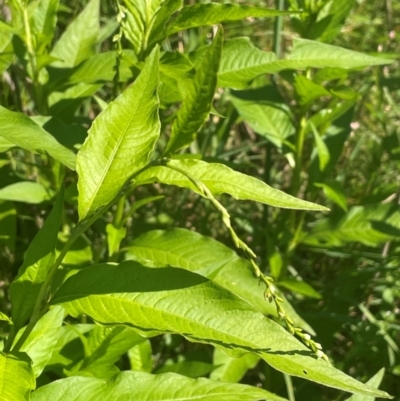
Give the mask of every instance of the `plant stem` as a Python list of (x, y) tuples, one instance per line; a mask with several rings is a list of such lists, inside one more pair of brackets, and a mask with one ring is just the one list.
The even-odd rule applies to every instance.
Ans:
[(39, 82), (39, 71), (37, 67), (36, 56), (35, 50), (33, 44), (32, 35), (29, 22), (29, 18), (26, 6), (20, 4), (23, 16), (24, 28), (25, 26), (26, 45), (29, 58), (32, 70), (33, 89), (34, 95), (35, 104), (39, 113), (45, 115), (47, 112), (47, 107), (44, 100), (43, 91), (42, 87)]
[[(275, 20), (274, 31), (274, 41), (273, 48), (277, 58), (280, 58), (281, 54), (281, 40), (282, 34), (283, 18), (282, 16), (278, 16)], [(285, 0), (276, 0), (276, 6), (277, 10), (281, 11), (284, 10), (285, 4)]]
[(289, 401), (295, 401), (295, 398), (293, 385), (292, 380), (290, 376), (286, 374), (283, 374), (288, 394)]
[[(77, 226), (64, 246), (56, 260), (50, 268), (45, 280), (42, 285), (35, 303), (34, 309), (30, 320), (24, 332), (18, 341), (12, 349), (13, 353), (19, 351), (39, 320), (47, 310), (49, 306), (48, 301), (52, 281), (57, 270), (72, 245), (79, 236), (90, 227), (90, 226), (100, 215), (105, 210), (101, 209), (93, 216), (88, 220), (83, 222)], [(10, 349), (17, 333), (14, 333), (14, 337), (10, 336), (7, 341), (7, 349)]]

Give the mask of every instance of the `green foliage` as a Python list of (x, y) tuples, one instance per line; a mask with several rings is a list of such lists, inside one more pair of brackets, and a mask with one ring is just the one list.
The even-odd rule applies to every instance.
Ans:
[[(397, 124), (398, 76), (394, 42), (397, 5), (387, 2), (386, 20), (393, 30), (375, 38), (378, 23), (369, 24), (370, 15), (381, 12), (380, 6), (361, 1), (293, 0), (279, 10), (243, 1), (230, 4), (161, 0), (89, 2), (12, 0), (5, 4), (0, 29), (0, 267), (0, 400), (92, 400), (103, 399), (236, 401), (277, 400), (338, 401), (348, 397), (337, 390), (353, 393), (348, 400), (367, 400), (397, 396), (399, 367), (400, 225), (398, 182), (400, 138)], [(276, 20), (272, 39), (267, 25)]]

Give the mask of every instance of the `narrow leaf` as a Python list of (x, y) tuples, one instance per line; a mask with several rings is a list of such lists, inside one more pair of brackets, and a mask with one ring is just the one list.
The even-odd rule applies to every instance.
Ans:
[(319, 68), (326, 68), (324, 67), (349, 69), (362, 68), (375, 65), (391, 64), (394, 61), (377, 57), (373, 57), (366, 54), (357, 52), (340, 47), (330, 45), (315, 41), (296, 38), (293, 44), (293, 50), (286, 59), (278, 62), (286, 68), (301, 69), (310, 67)]
[(31, 315), (41, 286), (45, 280), (49, 269), (54, 261), (58, 230), (60, 225), (63, 208), (63, 201), (64, 191), (62, 189), (51, 212), (40, 230), (31, 243), (26, 252), (23, 265), (20, 267), (18, 275), (14, 281), (10, 284), (10, 290), (12, 305), (12, 316), (16, 330), (20, 329)]
[(280, 280), (277, 284), (279, 286), (309, 297), (317, 299), (321, 299), (321, 296), (314, 288), (304, 281), (300, 280), (292, 279), (287, 278), (289, 279)]
[(54, 35), (57, 19), (57, 12), (59, 5), (59, 0), (41, 0), (33, 16), (33, 30), (36, 36), (36, 41), (39, 46), (39, 55), (45, 49), (48, 44), (50, 44)]
[(289, 144), (285, 139), (294, 133), (295, 129), (290, 109), (285, 103), (277, 89), (272, 84), (255, 89), (251, 89), (240, 91), (231, 91), (230, 100), (243, 120), (258, 134), (266, 138), (276, 146), (280, 148), (285, 144)]
[(194, 78), (191, 86), (188, 90), (176, 118), (173, 123), (171, 130), (171, 136), (165, 152), (167, 154), (171, 154), (182, 148), (186, 147), (195, 139), (196, 135), (206, 120), (211, 110), (213, 99), (217, 84), (217, 74), (221, 55), (223, 39), (223, 32), (221, 26), (211, 45), (210, 45)]
[(111, 256), (116, 252), (118, 251), (121, 241), (125, 238), (126, 234), (126, 228), (124, 227), (118, 228), (113, 225), (114, 224), (109, 223), (106, 227), (107, 236), (108, 252), (109, 256)]
[(238, 358), (233, 358), (229, 356), (219, 348), (215, 348), (213, 356), (213, 364), (220, 367), (217, 368), (211, 373), (210, 378), (213, 380), (220, 380), (226, 382), (231, 382), (235, 383), (239, 382), (249, 369), (254, 368), (260, 359), (259, 356), (250, 353)]
[(87, 369), (90, 365), (99, 364), (113, 364), (125, 353), (135, 345), (143, 341), (143, 337), (138, 334), (131, 328), (122, 326), (110, 327), (106, 327), (96, 326), (90, 333), (88, 339), (88, 345), (90, 349), (90, 354), (84, 360), (81, 369)]
[(166, 29), (169, 21), (173, 13), (174, 13), (183, 7), (183, 0), (164, 0), (161, 5), (154, 18), (151, 30), (149, 37), (149, 45), (151, 46), (152, 44), (161, 42), (166, 36)]
[(262, 74), (269, 73), (276, 73), (277, 69), (272, 62), (277, 60), (276, 55), (271, 52), (267, 52), (260, 50), (253, 45), (248, 37), (244, 37), (225, 41), (218, 75), (218, 86), (240, 89), (245, 88), (251, 80)]
[(246, 385), (216, 382), (205, 378), (193, 379), (171, 373), (153, 375), (143, 372), (131, 372), (127, 371), (118, 374), (107, 381), (95, 378), (81, 377), (73, 377), (56, 381), (40, 388), (33, 393), (31, 401), (59, 401), (63, 400), (74, 401), (98, 401), (100, 393), (102, 401), (127, 400), (154, 401), (170, 401), (174, 400), (185, 401), (238, 401), (256, 401), (260, 400), (273, 401), (284, 401), (286, 400), (263, 389)]
[(23, 113), (13, 112), (1, 106), (0, 107), (0, 136), (15, 145), (27, 150), (38, 151), (44, 151), (54, 158), (73, 170), (75, 169), (75, 155), (71, 151), (64, 147), (51, 135), (39, 126)]
[(132, 347), (128, 352), (128, 356), (131, 368), (131, 370), (137, 371), (141, 371), (150, 373), (153, 369), (152, 348), (150, 340), (144, 339), (139, 343)]
[(325, 196), (333, 202), (335, 203), (346, 212), (348, 211), (347, 199), (342, 187), (339, 182), (335, 181), (334, 182), (328, 183), (314, 183), (315, 187), (322, 188)]
[(136, 262), (127, 261), (117, 265), (105, 264), (88, 267), (66, 280), (54, 296), (52, 303), (61, 305), (74, 317), (84, 314), (103, 324), (127, 324), (150, 335), (165, 332), (178, 333), (193, 341), (207, 343), (227, 349), (238, 356), (250, 351), (258, 354), (273, 367), (288, 374), (301, 377), (336, 388), (356, 393), (388, 397), (387, 393), (368, 387), (334, 368), (328, 363), (315, 357), (306, 347), (279, 325), (253, 310), (249, 304), (201, 276), (186, 270), (168, 267), (160, 268), (147, 268)]
[(351, 208), (348, 212), (341, 220), (337, 221), (322, 220), (303, 238), (302, 242), (308, 245), (314, 246), (335, 247), (341, 246), (347, 243), (358, 242), (368, 246), (375, 247), (398, 236), (400, 228), (400, 212), (397, 207), (389, 204), (373, 204), (365, 206), (356, 206)]
[(234, 4), (227, 4), (209, 3), (207, 4), (196, 4), (188, 6), (182, 8), (170, 22), (166, 32), (167, 36), (180, 31), (186, 29), (208, 25), (214, 25), (225, 22), (241, 20), (250, 17), (275, 17), (281, 15), (288, 15), (288, 12), (280, 11), (261, 7), (245, 6)]
[(92, 96), (101, 88), (103, 84), (92, 84), (80, 83), (74, 86), (73, 86), (62, 92), (53, 92), (49, 98), (49, 114), (52, 116), (57, 117), (66, 122), (72, 122), (74, 115), (84, 100)]
[(313, 134), (317, 150), (319, 159), (319, 164), (320, 170), (322, 173), (325, 169), (330, 160), (330, 155), (329, 150), (324, 141), (321, 137), (314, 124), (312, 122), (311, 124), (312, 132)]
[[(166, 231), (160, 230), (150, 231), (134, 239), (126, 249), (126, 259), (133, 259), (143, 264), (150, 263), (160, 266), (168, 265), (185, 269), (194, 272), (210, 279), (222, 287), (247, 301), (259, 312), (278, 317), (276, 307), (272, 304), (265, 301), (263, 290), (254, 275), (249, 261), (238, 256), (236, 252), (214, 239), (186, 229), (175, 228)], [(286, 299), (282, 305), (290, 318), (300, 327), (313, 334), (313, 330), (294, 310)]]
[[(293, 197), (279, 190), (272, 188), (263, 182), (255, 178), (235, 171), (222, 164), (208, 163), (198, 160), (184, 159), (182, 160), (170, 160), (169, 163), (183, 170), (206, 185), (211, 192), (215, 195), (226, 193), (239, 200), (251, 200), (277, 207), (308, 210), (327, 210), (327, 208)], [(138, 184), (157, 182), (168, 184), (191, 189), (196, 192), (199, 192), (196, 186), (184, 175), (176, 171), (163, 166), (151, 167), (138, 175), (136, 179)]]
[[(381, 368), (370, 380), (368, 380), (367, 384), (375, 388), (379, 388), (385, 373), (385, 368)], [(375, 397), (355, 394), (346, 400), (347, 401), (375, 401)]]
[(78, 153), (77, 162), (79, 201), (79, 215), (81, 220), (102, 206), (106, 205), (113, 201), (128, 179), (137, 171), (148, 163), (150, 154), (159, 135), (160, 125), (158, 114), (158, 97), (156, 93), (158, 85), (158, 48), (156, 48), (147, 59), (142, 71), (133, 85), (124, 92), (102, 112), (94, 121), (87, 139)]
[(61, 332), (61, 328), (64, 316), (64, 308), (56, 306), (41, 318), (32, 331), (23, 345), (21, 351), (26, 352), (32, 360), (32, 367), (35, 377), (39, 376), (50, 359), (59, 338)]
[(91, 0), (85, 8), (71, 24), (70, 23), (55, 46), (51, 54), (54, 58), (55, 57), (61, 60), (52, 64), (52, 66), (66, 68), (75, 66), (85, 59), (93, 55), (99, 32), (100, 10), (100, 0)]
[(140, 54), (145, 50), (144, 46), (146, 46), (149, 34), (149, 32), (154, 21), (155, 16), (163, 0), (147, 0), (143, 1), (123, 0), (126, 7), (125, 15), (123, 25), (125, 38), (132, 44), (136, 54)]
[(18, 202), (22, 202), (32, 204), (38, 204), (51, 199), (52, 195), (50, 191), (41, 184), (36, 182), (23, 181), (18, 183), (12, 184), (0, 189), (0, 199)]
[(30, 401), (30, 393), (35, 387), (35, 381), (29, 358), (25, 353), (17, 353), (5, 354), (0, 351), (0, 399), (6, 401)]

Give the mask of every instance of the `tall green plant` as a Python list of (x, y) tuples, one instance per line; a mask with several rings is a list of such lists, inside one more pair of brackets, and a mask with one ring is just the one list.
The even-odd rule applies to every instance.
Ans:
[[(229, 211), (216, 196), (225, 193), (236, 199), (256, 201), (272, 207), (289, 209), (282, 222), (293, 235), (288, 242), (283, 267), (299, 240), (304, 214), (299, 218), (293, 211), (327, 211), (326, 207), (297, 198), (302, 182), (302, 159), (306, 134), (313, 133), (322, 173), (333, 159), (320, 136), (331, 121), (322, 111), (309, 116), (312, 100), (330, 95), (350, 103), (354, 95), (337, 85), (327, 88), (311, 80), (311, 68), (352, 69), (388, 63), (383, 59), (304, 39), (295, 40), (292, 51), (284, 60), (258, 49), (243, 38), (224, 42), (224, 28), (217, 26), (209, 43), (190, 56), (166, 50), (167, 45), (183, 30), (252, 18), (276, 17), (287, 13), (260, 7), (210, 3), (184, 6), (178, 1), (125, 2), (117, 5), (120, 32), (113, 38), (118, 48), (99, 53), (101, 41), (113, 35), (116, 25), (100, 27), (99, 1), (91, 0), (51, 48), (59, 3), (54, 1), (27, 3), (17, 0), (11, 4), (12, 20), (1, 25), (13, 48), (20, 70), (14, 84), (23, 86), (16, 102), (0, 109), (0, 121), (4, 150), (16, 149), (9, 153), (14, 182), (0, 190), (0, 200), (27, 203), (34, 192), (21, 193), (21, 183), (42, 187), (33, 204), (55, 199), (52, 209), (25, 251), (24, 261), (10, 287), (11, 317), (1, 314), (8, 327), (0, 357), (1, 397), (8, 400), (96, 400), (100, 392), (107, 399), (210, 400), (284, 400), (266, 389), (203, 378), (195, 379), (174, 373), (153, 373), (138, 370), (120, 371), (121, 364), (115, 364), (126, 352), (131, 360), (148, 352), (151, 338), (161, 334), (179, 334), (191, 342), (207, 344), (250, 365), (259, 358), (280, 372), (353, 393), (390, 398), (387, 393), (361, 383), (332, 366), (319, 343), (311, 338), (312, 329), (299, 317), (278, 289), (275, 281), (260, 268), (255, 253), (235, 232)], [(300, 122), (295, 126), (287, 109), (281, 108), (276, 115), (287, 119), (286, 130), (264, 131), (264, 135), (280, 148), (290, 145), (295, 163), (290, 196), (255, 178), (235, 171), (223, 164), (199, 160), (186, 153), (210, 115), (218, 88), (241, 89), (259, 76), (288, 70), (307, 70), (307, 75), (296, 75), (293, 82), (300, 105)], [(153, 182), (185, 188), (199, 195), (215, 209), (242, 258), (219, 242), (186, 230), (150, 232), (135, 239), (127, 251), (120, 248), (126, 233), (125, 223), (137, 208), (157, 198), (131, 203), (134, 192)], [(257, 88), (229, 92), (232, 104), (251, 125), (273, 112), (271, 104), (253, 104)], [(121, 84), (123, 92), (108, 104), (96, 97), (100, 111), (86, 134), (87, 119), (78, 127), (75, 112), (86, 108), (85, 99), (94, 95), (108, 80), (118, 93)], [(93, 257), (87, 249), (88, 237), (96, 224), (107, 237), (109, 260), (102, 249)], [(42, 382), (44, 368), (58, 379), (46, 385)], [(340, 110), (335, 115), (350, 106), (334, 103)], [(145, 364), (131, 362), (132, 366), (144, 368)], [(290, 144), (293, 129), (296, 140)]]

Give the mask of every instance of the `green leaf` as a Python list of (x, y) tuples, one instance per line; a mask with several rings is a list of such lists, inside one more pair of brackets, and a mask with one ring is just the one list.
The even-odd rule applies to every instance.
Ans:
[(224, 87), (239, 89), (243, 89), (247, 87), (248, 82), (262, 74), (269, 73), (274, 73), (278, 71), (272, 62), (277, 60), (276, 55), (271, 52), (265, 52), (255, 47), (247, 37), (242, 37), (225, 41), (218, 75), (218, 85)]
[(0, 107), (0, 136), (4, 138), (8, 141), (26, 150), (39, 151), (44, 151), (54, 158), (73, 170), (75, 169), (75, 155), (68, 149), (63, 146), (51, 135), (39, 126), (23, 113), (13, 112), (1, 106)]
[(370, 56), (366, 54), (357, 52), (340, 47), (330, 45), (315, 41), (303, 39), (295, 38), (293, 44), (293, 49), (286, 59), (276, 62), (284, 69), (303, 69), (311, 67), (318, 68), (323, 68), (328, 67), (333, 68), (354, 69), (377, 65), (392, 64), (392, 60), (375, 57)]
[(347, 199), (342, 187), (339, 182), (335, 181), (328, 184), (329, 183), (314, 183), (315, 187), (322, 188), (325, 196), (333, 202), (335, 203), (346, 212), (348, 211)]
[(22, 202), (30, 204), (38, 204), (51, 199), (52, 195), (50, 191), (40, 183), (27, 181), (23, 181), (12, 184), (0, 189), (0, 199), (5, 200), (18, 202)]
[(158, 97), (156, 92), (158, 85), (158, 48), (156, 48), (147, 59), (144, 67), (134, 84), (122, 93), (115, 101), (110, 103), (107, 109), (100, 113), (91, 126), (88, 137), (78, 153), (77, 162), (79, 201), (79, 215), (81, 220), (101, 207), (108, 204), (114, 200), (128, 179), (137, 171), (146, 165), (149, 161), (149, 155), (152, 150), (159, 135), (160, 123), (158, 116)]
[(33, 24), (32, 29), (36, 37), (36, 42), (38, 46), (38, 53), (40, 54), (44, 51), (48, 44), (50, 44), (54, 36), (57, 19), (57, 10), (59, 6), (59, 0), (41, 0), (38, 5), (33, 16)]
[(329, 150), (324, 141), (321, 137), (314, 124), (312, 122), (311, 124), (312, 132), (313, 134), (316, 146), (319, 159), (319, 163), (320, 171), (323, 172), (328, 164), (330, 160), (330, 155)]
[(152, 348), (150, 340), (144, 339), (139, 343), (132, 347), (128, 352), (128, 356), (131, 368), (131, 370), (137, 371), (141, 371), (150, 373), (152, 371), (153, 367), (152, 352)]
[(49, 113), (51, 116), (59, 118), (66, 122), (72, 122), (74, 115), (84, 100), (92, 96), (101, 88), (103, 84), (92, 84), (80, 83), (74, 86), (73, 86), (62, 92), (53, 92), (49, 97)]
[(183, 361), (175, 363), (167, 363), (162, 366), (155, 371), (156, 374), (163, 373), (169, 373), (167, 372), (176, 373), (188, 377), (194, 378), (204, 376), (209, 374), (214, 369), (214, 365), (210, 363), (203, 362), (199, 361), (194, 361), (188, 360), (190, 361)]
[(164, 0), (161, 5), (159, 9), (154, 17), (151, 31), (149, 37), (149, 46), (153, 45), (152, 44), (161, 42), (166, 36), (166, 29), (169, 21), (173, 13), (174, 13), (183, 7), (183, 0)]
[[(375, 388), (379, 388), (379, 386), (384, 376), (385, 370), (386, 369), (382, 368), (367, 382), (368, 385)], [(373, 397), (368, 396), (355, 394), (346, 400), (347, 401), (375, 401), (375, 397), (371, 396)]]
[(180, 31), (186, 29), (208, 25), (215, 25), (223, 22), (236, 21), (251, 17), (275, 17), (281, 15), (286, 15), (290, 13), (272, 9), (262, 8), (264, 7), (243, 6), (235, 4), (225, 4), (210, 3), (206, 4), (196, 4), (183, 7), (171, 20), (167, 28), (166, 34), (169, 35)]
[(138, 334), (131, 328), (122, 326), (106, 327), (98, 326), (91, 330), (88, 337), (88, 346), (91, 352), (85, 358), (80, 368), (80, 371), (89, 370), (94, 366), (105, 366), (114, 364), (120, 357), (135, 345), (143, 341), (143, 337)]
[(330, 96), (330, 92), (323, 87), (323, 86), (312, 81), (303, 75), (297, 75), (294, 82), (294, 86), (298, 100), (300, 105), (306, 106), (315, 100), (321, 97), (326, 96)]
[(147, 0), (143, 1), (127, 0), (123, 0), (126, 7), (125, 11), (125, 15), (123, 23), (123, 31), (126, 38), (132, 45), (137, 55), (142, 54), (146, 47), (149, 34), (157, 12), (158, 11), (163, 0)]
[(2, 153), (7, 151), (13, 147), (17, 146), (4, 138), (0, 136), (0, 152)]
[(0, 376), (1, 380), (0, 391), (0, 399), (6, 401), (30, 401), (30, 393), (35, 387), (35, 380), (29, 359), (25, 353), (13, 353), (7, 354), (0, 352)]
[(174, 121), (171, 128), (171, 135), (165, 153), (171, 154), (182, 148), (186, 147), (195, 139), (196, 135), (206, 120), (211, 110), (212, 102), (217, 85), (217, 74), (221, 55), (223, 39), (223, 32), (221, 26), (212, 43), (205, 54), (189, 89), (187, 90), (186, 95)]
[(74, 317), (84, 314), (103, 324), (123, 324), (131, 326), (149, 335), (165, 332), (178, 333), (193, 341), (207, 343), (227, 349), (239, 356), (247, 352), (257, 353), (268, 363), (275, 368), (288, 374), (305, 378), (329, 386), (347, 391), (363, 394), (389, 397), (386, 393), (368, 387), (334, 368), (328, 363), (315, 357), (307, 348), (279, 325), (257, 312), (246, 302), (199, 275), (186, 270), (168, 267), (160, 268), (147, 268), (134, 261), (127, 261), (117, 265), (105, 264), (88, 267), (68, 279), (55, 294), (52, 303), (61, 305)]
[(64, 308), (57, 306), (55, 306), (39, 320), (21, 348), (21, 351), (26, 352), (32, 361), (32, 367), (35, 378), (39, 376), (50, 359), (59, 338), (61, 332), (61, 328), (64, 316)]
[(15, 249), (15, 244), (17, 232), (17, 214), (15, 206), (12, 202), (0, 202), (0, 244), (7, 246), (13, 253)]
[(7, 25), (8, 24), (2, 23), (0, 31), (0, 73), (6, 70), (12, 62), (15, 56), (13, 49), (12, 40), (13, 35), (11, 34), (14, 32), (8, 31), (10, 27), (13, 31), (15, 30)]
[[(226, 193), (239, 200), (251, 200), (277, 207), (308, 210), (327, 210), (326, 208), (288, 195), (281, 191), (270, 187), (261, 181), (255, 178), (235, 171), (222, 164), (208, 163), (198, 160), (184, 159), (182, 160), (170, 160), (169, 164), (183, 170), (206, 185), (211, 192), (215, 195)], [(137, 184), (158, 182), (190, 189), (199, 193), (197, 187), (184, 175), (176, 171), (163, 166), (150, 167), (136, 177)]]
[(340, 32), (344, 24), (345, 19), (347, 18), (356, 3), (356, 0), (335, 0), (330, 2), (329, 12), (325, 18), (329, 18), (329, 22), (323, 32), (318, 39), (323, 42), (330, 42), (334, 40)]
[(226, 382), (231, 382), (236, 383), (240, 381), (248, 370), (254, 368), (257, 364), (260, 359), (257, 355), (249, 353), (241, 357), (237, 358), (233, 358), (229, 356), (224, 352), (220, 349), (216, 348), (213, 355), (213, 365), (221, 365), (213, 371), (209, 377), (213, 380), (220, 380)]
[(340, 221), (334, 221), (324, 220), (317, 224), (310, 233), (303, 238), (302, 242), (308, 245), (317, 246), (336, 247), (341, 246), (347, 243), (358, 242), (367, 246), (375, 247), (398, 236), (400, 228), (400, 212), (397, 207), (389, 204), (373, 204), (365, 206), (358, 206), (352, 207), (346, 215)]
[(203, 378), (193, 379), (171, 373), (155, 375), (143, 372), (132, 372), (126, 371), (118, 374), (108, 381), (95, 378), (79, 377), (73, 377), (56, 381), (40, 388), (32, 394), (31, 401), (59, 401), (63, 400), (74, 401), (84, 400), (89, 401), (98, 401), (100, 393), (102, 401), (127, 400), (154, 401), (170, 401), (174, 400), (185, 401), (238, 401), (256, 401), (262, 399), (268, 401), (285, 401), (285, 399), (270, 393), (266, 390), (242, 384), (222, 383)]
[(4, 321), (8, 323), (9, 324), (13, 324), (12, 321), (5, 313), (1, 312), (0, 313), (0, 321)]
[(33, 121), (42, 127), (54, 137), (55, 137), (57, 141), (70, 150), (79, 148), (82, 144), (87, 136), (87, 131), (83, 126), (74, 124), (75, 125), (66, 124), (61, 120), (57, 118), (48, 116), (32, 116)]
[(51, 212), (45, 221), (43, 226), (37, 234), (29, 246), (26, 252), (23, 265), (20, 268), (17, 276), (10, 286), (10, 290), (12, 305), (12, 316), (16, 330), (20, 329), (31, 315), (38, 295), (41, 287), (47, 276), (49, 269), (54, 261), (58, 230), (60, 225), (63, 208), (63, 202), (64, 190), (62, 188), (60, 193)]
[[(213, 239), (187, 229), (174, 228), (166, 231), (160, 230), (150, 231), (134, 239), (126, 249), (126, 258), (136, 260), (143, 264), (149, 263), (162, 266), (167, 265), (186, 269), (213, 280), (217, 284), (249, 302), (255, 309), (263, 314), (277, 316), (276, 308), (273, 304), (266, 302), (264, 298), (263, 289), (255, 278), (249, 260), (239, 257), (232, 249)], [(293, 309), (285, 299), (283, 306), (289, 316), (296, 324), (309, 332), (314, 333), (310, 327)]]
[(126, 234), (126, 229), (125, 227), (117, 228), (112, 224), (107, 224), (106, 229), (107, 234), (108, 252), (109, 256), (111, 256), (116, 252), (118, 251), (121, 241), (125, 238)]
[(82, 61), (94, 54), (94, 49), (99, 34), (100, 6), (100, 0), (90, 0), (90, 1), (85, 8), (71, 24), (69, 24), (61, 37), (54, 47), (51, 55), (61, 60), (52, 64), (53, 66), (65, 68), (77, 66)]
[(82, 335), (91, 331), (96, 326), (93, 324), (75, 324), (73, 325), (69, 324), (61, 327), (59, 338), (47, 365), (52, 368), (56, 366), (66, 368), (70, 365), (73, 365), (73, 361), (83, 360), (84, 357), (83, 342), (80, 337), (86, 338)]
[(322, 298), (320, 294), (313, 288), (308, 284), (305, 282), (301, 280), (291, 279), (285, 279), (277, 282), (278, 287), (279, 286), (309, 297), (317, 299), (321, 299)]
[[(95, 55), (82, 62), (76, 69), (72, 70), (65, 83), (69, 85), (74, 85), (80, 83), (92, 84), (102, 82), (108, 82), (113, 80), (116, 73), (115, 69), (118, 52), (116, 51), (109, 51)], [(124, 82), (129, 79), (132, 75), (130, 67), (137, 63), (137, 58), (133, 51), (125, 49), (120, 56), (119, 77), (120, 82)]]
[(284, 143), (289, 144), (285, 139), (294, 133), (295, 129), (290, 110), (277, 90), (274, 86), (268, 85), (260, 88), (241, 91), (231, 91), (230, 100), (243, 120), (257, 133), (268, 139), (277, 147), (281, 148)]

